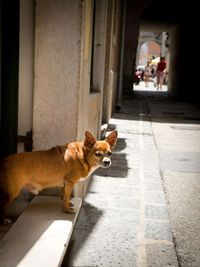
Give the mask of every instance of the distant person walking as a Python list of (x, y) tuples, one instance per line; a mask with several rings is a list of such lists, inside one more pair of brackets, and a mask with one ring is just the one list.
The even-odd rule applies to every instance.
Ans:
[(144, 74), (145, 80), (145, 84), (147, 88), (149, 85), (149, 79), (151, 75), (151, 69), (150, 62), (147, 62), (147, 67), (146, 65)]
[(156, 76), (156, 69), (154, 65), (153, 64), (151, 71), (151, 75), (153, 82), (155, 88), (157, 83)]
[(165, 57), (160, 57), (160, 60), (157, 66), (157, 72), (156, 70), (157, 80), (157, 90), (160, 90), (158, 89), (162, 90), (162, 87), (166, 73), (166, 69), (167, 63), (165, 60)]

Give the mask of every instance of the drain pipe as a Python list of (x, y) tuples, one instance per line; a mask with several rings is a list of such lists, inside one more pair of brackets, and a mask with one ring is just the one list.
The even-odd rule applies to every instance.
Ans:
[(120, 60), (119, 75), (118, 92), (116, 108), (116, 110), (120, 110), (121, 109), (121, 105), (123, 85), (123, 71), (124, 53), (124, 47), (125, 37), (126, 19), (126, 12), (127, 0), (124, 0), (123, 3), (123, 12), (122, 25), (122, 29), (121, 46)]

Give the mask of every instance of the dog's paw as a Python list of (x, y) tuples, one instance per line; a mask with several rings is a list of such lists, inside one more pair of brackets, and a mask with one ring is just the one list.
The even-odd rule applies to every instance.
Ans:
[(67, 208), (65, 208), (65, 212), (71, 214), (73, 214), (77, 212), (71, 207)]
[(7, 225), (12, 223), (12, 221), (8, 218), (6, 218), (3, 222), (4, 225)]
[(72, 203), (70, 200), (69, 205), (70, 207), (74, 207), (73, 201)]

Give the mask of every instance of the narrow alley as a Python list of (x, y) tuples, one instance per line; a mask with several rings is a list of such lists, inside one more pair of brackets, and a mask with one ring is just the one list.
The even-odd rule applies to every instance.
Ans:
[(199, 165), (200, 146), (199, 142), (200, 132), (199, 120), (200, 113), (196, 106), (182, 102), (177, 102), (169, 98), (166, 93), (149, 93), (137, 92), (135, 99), (123, 101), (122, 111), (113, 115), (109, 125), (109, 130), (118, 129), (119, 137), (110, 169), (100, 169), (94, 175), (84, 202), (66, 255), (62, 266), (168, 266), (200, 266), (199, 252), (200, 246), (199, 230), (200, 224), (200, 203), (199, 192), (200, 188), (199, 175), (200, 170)]
[[(51, 183), (50, 175), (47, 175), (44, 162), (49, 162), (47, 158), (35, 161), (38, 165), (37, 186), (33, 180), (32, 171), (25, 167), (22, 173), (17, 171), (15, 176), (29, 177), (28, 184), (19, 183), (21, 191), (15, 200), (8, 206), (7, 221), (1, 215), (3, 223), (12, 221), (14, 223), (0, 225), (0, 267), (45, 267), (66, 266), (75, 267), (111, 266), (130, 267), (200, 267), (200, 102), (197, 76), (189, 73), (189, 69), (194, 69), (196, 65), (196, 55), (198, 26), (196, 13), (198, 9), (196, 1), (184, 2), (176, 6), (174, 1), (147, 0), (1, 0), (0, 5), (0, 110), (0, 160), (12, 154), (49, 150), (58, 146), (64, 146), (65, 150), (60, 149), (56, 162), (62, 160), (68, 172), (67, 144), (80, 141), (80, 148), (85, 144), (86, 131), (91, 132), (98, 141), (115, 129), (120, 133), (112, 158), (112, 166), (108, 169), (99, 169), (82, 182), (73, 185), (73, 200), (75, 213), (66, 213), (63, 208), (61, 187), (71, 182), (72, 171), (60, 178), (59, 182)], [(7, 187), (17, 188), (8, 182), (3, 169), (0, 176), (0, 210), (4, 212), (5, 202), (9, 200)], [(42, 189), (38, 196), (34, 196), (31, 187)], [(52, 162), (52, 176), (57, 177), (57, 170)], [(83, 158), (84, 153), (77, 152), (77, 158)]]

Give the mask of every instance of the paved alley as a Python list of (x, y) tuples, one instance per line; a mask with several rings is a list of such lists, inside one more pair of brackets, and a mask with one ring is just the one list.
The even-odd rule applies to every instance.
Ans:
[(62, 266), (122, 266), (126, 267), (143, 266), (178, 266), (177, 258), (174, 246), (167, 209), (167, 202), (163, 188), (159, 166), (159, 159), (152, 130), (151, 116), (149, 112), (148, 101), (140, 97), (139, 99), (127, 100), (123, 103), (123, 107), (120, 113), (115, 113), (112, 118), (109, 125), (109, 130), (117, 129), (119, 132), (119, 138), (112, 159), (112, 166), (108, 169), (99, 169), (94, 175), (82, 208), (64, 261)]
[(168, 209), (173, 237), (179, 264), (182, 267), (200, 267), (200, 179), (200, 113), (199, 106), (190, 104), (186, 102), (170, 101), (154, 101), (148, 100), (148, 105), (151, 115), (152, 127), (159, 158), (160, 172), (162, 177), (164, 189), (167, 197)]
[[(134, 91), (144, 91), (144, 87), (145, 89), (145, 91), (157, 91), (156, 80), (153, 80), (151, 77), (150, 80), (148, 87), (145, 86), (145, 81), (141, 80), (139, 84), (138, 85), (134, 84)], [(164, 84), (163, 84), (162, 88), (162, 92), (166, 92), (168, 90), (168, 86)]]

